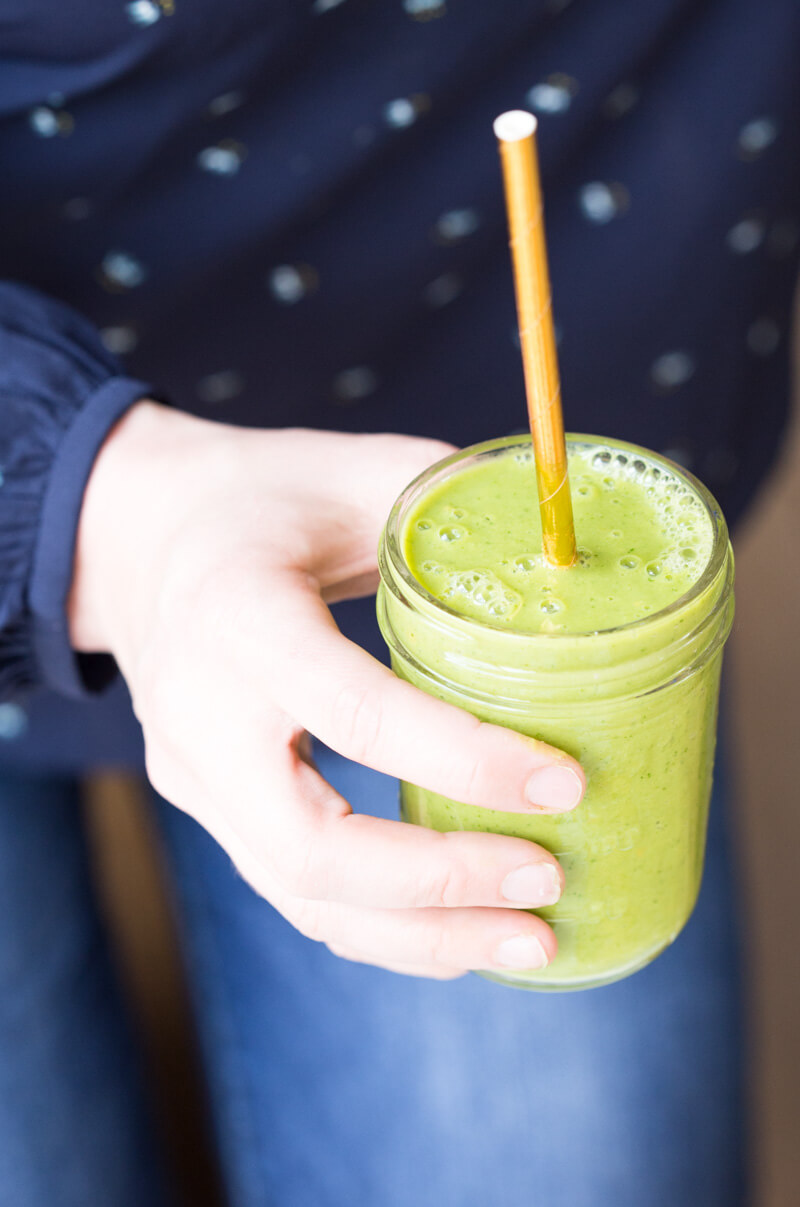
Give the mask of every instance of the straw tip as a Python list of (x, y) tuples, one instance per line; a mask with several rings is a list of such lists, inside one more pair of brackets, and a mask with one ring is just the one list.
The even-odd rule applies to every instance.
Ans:
[(494, 121), (493, 125), (494, 133), (498, 140), (505, 142), (514, 142), (530, 137), (537, 129), (537, 119), (532, 113), (522, 110), (512, 110), (499, 115)]

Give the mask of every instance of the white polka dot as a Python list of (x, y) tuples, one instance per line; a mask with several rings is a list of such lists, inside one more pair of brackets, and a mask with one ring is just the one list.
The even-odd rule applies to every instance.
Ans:
[(238, 90), (232, 90), (216, 97), (208, 104), (208, 111), (210, 115), (215, 117), (222, 116), (240, 107), (244, 100), (244, 96), (242, 92)]
[(773, 143), (777, 137), (778, 131), (777, 123), (771, 117), (761, 117), (750, 121), (743, 126), (739, 133), (737, 141), (738, 150), (741, 157), (747, 159), (752, 159), (757, 157)]
[(24, 710), (17, 704), (8, 702), (0, 704), (0, 740), (12, 740), (20, 737), (27, 727), (28, 723), (28, 717)]
[(123, 290), (134, 288), (142, 284), (147, 275), (147, 271), (138, 260), (127, 252), (114, 250), (107, 253), (103, 259), (100, 268), (100, 277), (102, 285), (112, 291)]
[(767, 316), (762, 316), (754, 321), (747, 330), (746, 341), (748, 349), (757, 356), (766, 357), (775, 352), (780, 342), (781, 332), (779, 325), (775, 320)]
[(384, 108), (384, 116), (387, 123), (395, 127), (404, 127), (413, 123), (416, 119), (416, 113), (412, 104), (408, 99), (398, 98), (388, 103)]
[(47, 138), (56, 136), (59, 131), (57, 117), (53, 111), (46, 107), (40, 106), (31, 111), (29, 118), (29, 123), (36, 133), (41, 137)]
[(800, 234), (800, 229), (795, 221), (790, 218), (784, 218), (773, 223), (767, 236), (766, 247), (767, 252), (772, 258), (781, 259), (791, 256), (796, 248)]
[(527, 102), (535, 112), (543, 114), (557, 114), (565, 112), (569, 109), (572, 99), (578, 91), (577, 81), (572, 77), (562, 74), (553, 74), (530, 89), (526, 95)]
[(284, 304), (289, 305), (297, 303), (318, 287), (318, 276), (316, 272), (310, 265), (304, 264), (280, 265), (272, 269), (268, 275), (267, 280), (268, 286), (275, 299)]
[(433, 280), (426, 286), (423, 295), (426, 304), (433, 308), (441, 308), (447, 305), (457, 298), (463, 290), (463, 282), (459, 274), (452, 272), (446, 272)]
[(223, 176), (230, 176), (237, 173), (246, 154), (246, 150), (242, 144), (231, 140), (225, 140), (215, 145), (205, 148), (198, 154), (197, 159), (198, 166), (203, 170), (212, 174)]
[(584, 216), (590, 221), (596, 224), (606, 224), (622, 214), (629, 207), (629, 195), (626, 187), (617, 182), (608, 183), (596, 181), (585, 184), (579, 191), (579, 203)]
[(63, 111), (56, 111), (46, 106), (38, 106), (29, 113), (28, 121), (31, 128), (40, 138), (51, 138), (57, 136), (65, 136), (71, 133), (74, 127), (74, 120), (71, 115)]
[(376, 390), (378, 382), (376, 375), (372, 369), (366, 366), (356, 366), (339, 372), (333, 382), (333, 392), (336, 399), (343, 403), (355, 402), (368, 396)]
[(339, 6), (344, 0), (314, 0), (312, 7), (312, 12), (319, 14)]
[(691, 452), (684, 447), (680, 446), (672, 446), (661, 450), (663, 456), (681, 466), (685, 469), (690, 470), (693, 462), (693, 458)]
[(477, 211), (471, 208), (465, 208), (445, 212), (438, 219), (435, 225), (434, 234), (437, 242), (448, 244), (456, 243), (474, 233), (480, 227), (480, 217)]
[(733, 226), (726, 235), (726, 243), (730, 250), (736, 254), (749, 254), (758, 248), (763, 241), (765, 234), (765, 225), (762, 220), (755, 218), (748, 218), (742, 220)]
[(639, 89), (633, 84), (629, 82), (621, 82), (607, 96), (603, 104), (603, 112), (606, 117), (613, 118), (620, 118), (632, 110), (638, 102), (640, 95)]
[(446, 12), (446, 0), (403, 0), (403, 10), (415, 20), (422, 21), (443, 17)]
[(133, 351), (138, 343), (138, 335), (133, 325), (125, 324), (102, 329), (99, 334), (102, 341), (107, 350), (115, 355), (124, 355)]
[(197, 382), (196, 389), (197, 396), (205, 403), (214, 404), (227, 401), (242, 393), (244, 386), (244, 380), (240, 373), (233, 370), (225, 370), (208, 375)]
[(430, 106), (430, 99), (428, 95), (420, 93), (402, 98), (397, 98), (389, 102), (384, 106), (383, 113), (384, 119), (388, 125), (394, 128), (405, 128), (413, 124), (421, 114), (425, 112)]
[(124, 6), (130, 22), (139, 27), (147, 27), (158, 21), (161, 16), (161, 10), (154, 0), (132, 0)]
[(354, 130), (352, 136), (353, 144), (358, 147), (365, 147), (371, 144), (375, 140), (376, 132), (374, 127), (367, 125), (361, 125)]
[(663, 354), (654, 361), (650, 370), (651, 379), (660, 389), (667, 390), (674, 389), (684, 384), (694, 375), (696, 366), (692, 357), (686, 352), (681, 349)]
[(78, 221), (86, 219), (92, 212), (93, 208), (92, 204), (89, 199), (82, 197), (76, 197), (67, 201), (63, 206), (61, 211), (64, 218), (69, 221)]

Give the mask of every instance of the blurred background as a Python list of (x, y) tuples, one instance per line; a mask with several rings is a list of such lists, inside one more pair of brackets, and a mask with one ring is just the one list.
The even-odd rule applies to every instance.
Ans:
[[(796, 932), (800, 924), (800, 792), (793, 763), (800, 727), (800, 545), (797, 528), (800, 511), (800, 386), (800, 322), (795, 321), (795, 418), (780, 464), (735, 541), (737, 560), (737, 617), (727, 663), (729, 713), (738, 782), (736, 823), (746, 928), (751, 1031), (750, 1108), (755, 1194), (752, 1207), (789, 1207), (800, 1202), (800, 1026), (800, 962)], [(172, 1167), (178, 1200), (187, 1207), (221, 1207), (203, 1106), (202, 1084), (194, 1060), (191, 1022), (180, 977), (177, 943), (170, 919), (169, 896), (138, 785), (112, 775), (96, 777), (87, 787), (87, 802), (99, 881), (148, 1065), (153, 1103)]]

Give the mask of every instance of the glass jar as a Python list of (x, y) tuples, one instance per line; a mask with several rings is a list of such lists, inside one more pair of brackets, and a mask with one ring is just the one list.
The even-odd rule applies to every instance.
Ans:
[(403, 820), (441, 830), (475, 830), (513, 835), (539, 843), (556, 855), (566, 874), (566, 888), (558, 904), (536, 911), (552, 925), (560, 947), (550, 967), (528, 973), (483, 973), (504, 984), (540, 990), (570, 990), (599, 986), (629, 975), (655, 958), (679, 933), (693, 910), (701, 879), (713, 764), (722, 651), (733, 620), (733, 556), (724, 519), (713, 497), (691, 474), (656, 454), (620, 441), (575, 435), (567, 439), (570, 450), (611, 450), (646, 462), (647, 472), (666, 474), (691, 490), (707, 513), (713, 536), (710, 558), (694, 585), (671, 605), (625, 625), (591, 633), (515, 632), (502, 624), (463, 616), (429, 593), (413, 574), (403, 555), (403, 524), (423, 494), (482, 459), (531, 448), (528, 437), (502, 438), (466, 449), (434, 465), (409, 485), (394, 505), (381, 539), (378, 617), (396, 674), (426, 692), (479, 717), (562, 748), (581, 762), (589, 784), (583, 801), (574, 812), (558, 815), (508, 813), (463, 804), (405, 782), (400, 787)]

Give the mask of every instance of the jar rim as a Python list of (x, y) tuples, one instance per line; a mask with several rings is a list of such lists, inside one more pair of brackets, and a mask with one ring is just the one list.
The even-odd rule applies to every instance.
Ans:
[[(432, 594), (411, 571), (401, 551), (401, 522), (408, 507), (437, 476), (461, 462), (518, 446), (527, 450), (531, 448), (530, 434), (523, 434), (496, 438), (460, 449), (430, 466), (412, 480), (397, 498), (386, 521), (379, 557), (383, 581), (394, 590), (398, 578), (441, 617), (480, 630), (490, 629), (512, 640), (533, 641), (595, 641), (599, 637), (632, 632), (652, 626), (687, 607), (713, 584), (724, 567), (729, 547), (728, 528), (719, 504), (705, 485), (688, 470), (663, 455), (633, 443), (614, 438), (567, 432), (566, 438), (568, 447), (576, 445), (598, 446), (634, 454), (667, 468), (670, 473), (690, 487), (703, 504), (712, 529), (712, 547), (710, 556), (702, 572), (688, 590), (657, 611), (613, 627), (582, 632), (529, 632), (512, 629), (489, 619), (476, 620), (454, 609)], [(391, 578), (383, 572), (385, 559), (389, 562), (394, 573)]]

